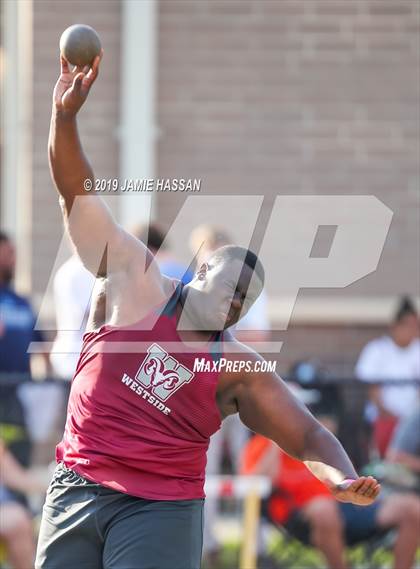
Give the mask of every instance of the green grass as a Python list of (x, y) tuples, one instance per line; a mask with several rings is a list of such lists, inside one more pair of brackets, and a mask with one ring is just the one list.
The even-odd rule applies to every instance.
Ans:
[[(325, 563), (321, 554), (311, 547), (306, 546), (297, 540), (286, 538), (278, 532), (272, 539), (267, 552), (274, 557), (280, 569), (325, 569)], [(353, 569), (391, 569), (393, 566), (393, 556), (390, 550), (380, 547), (373, 551), (371, 555), (367, 558), (365, 546), (361, 545), (347, 549), (347, 553), (349, 564)], [(224, 544), (217, 566), (210, 567), (203, 564), (203, 569), (238, 569), (239, 565), (240, 543), (236, 541), (231, 541)], [(420, 548), (417, 555), (417, 562), (416, 567), (420, 569)]]

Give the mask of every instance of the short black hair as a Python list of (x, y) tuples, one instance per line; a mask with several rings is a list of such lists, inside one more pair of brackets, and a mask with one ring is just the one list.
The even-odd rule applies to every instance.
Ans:
[(0, 228), (0, 243), (5, 242), (10, 242), (11, 240), (8, 234), (2, 230)]
[(265, 280), (265, 272), (262, 264), (257, 255), (249, 249), (234, 245), (227, 245), (217, 249), (209, 258), (209, 262), (216, 263), (228, 260), (237, 260), (241, 261), (252, 269), (257, 275), (263, 285)]
[(413, 302), (408, 296), (403, 296), (400, 301), (394, 317), (394, 324), (399, 322), (408, 315), (412, 315), (417, 316), (417, 312)]

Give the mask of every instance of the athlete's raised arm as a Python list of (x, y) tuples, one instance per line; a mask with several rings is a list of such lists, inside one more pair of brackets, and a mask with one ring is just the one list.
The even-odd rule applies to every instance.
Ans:
[[(252, 372), (244, 375), (238, 383), (236, 398), (239, 413), (242, 421), (252, 430), (273, 440), (290, 455), (303, 461), (314, 474), (329, 487), (338, 500), (351, 502), (361, 505), (367, 505), (373, 502), (379, 493), (380, 487), (376, 480), (371, 477), (359, 477), (345, 451), (335, 436), (320, 424), (309, 411), (291, 392), (277, 374), (264, 372)], [(263, 359), (251, 351), (246, 357), (252, 360)]]
[[(55, 86), (49, 140), (49, 159), (52, 176), (60, 196), (60, 203), (70, 236), (82, 261), (88, 269), (96, 275), (121, 271), (127, 268), (134, 259), (138, 265), (146, 260), (147, 248), (118, 225), (103, 200), (93, 191), (89, 192), (85, 189), (94, 187), (94, 173), (83, 151), (79, 138), (76, 119), (77, 113), (85, 101), (98, 74), (101, 56), (97, 56), (91, 67), (76, 68), (73, 72), (65, 59), (61, 56), (61, 74)], [(159, 279), (159, 269), (151, 267), (149, 274)], [(104, 254), (106, 248), (106, 265)]]

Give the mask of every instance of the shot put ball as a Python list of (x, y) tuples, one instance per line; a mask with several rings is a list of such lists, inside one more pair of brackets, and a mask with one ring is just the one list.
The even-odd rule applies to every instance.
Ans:
[(80, 24), (69, 26), (62, 34), (60, 40), (60, 51), (64, 58), (72, 65), (79, 66), (91, 65), (95, 57), (101, 53), (101, 41), (96, 31), (91, 26)]

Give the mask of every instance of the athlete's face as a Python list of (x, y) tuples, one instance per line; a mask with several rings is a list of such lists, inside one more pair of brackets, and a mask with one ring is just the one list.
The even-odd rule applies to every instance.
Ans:
[(216, 263), (218, 264), (205, 263), (201, 266), (190, 286), (192, 290), (189, 294), (190, 308), (194, 315), (194, 319), (199, 325), (202, 330), (219, 330), (227, 328), (237, 323), (240, 318), (244, 316), (262, 291), (263, 285), (260, 279), (248, 265), (243, 265), (242, 261), (236, 259)]

